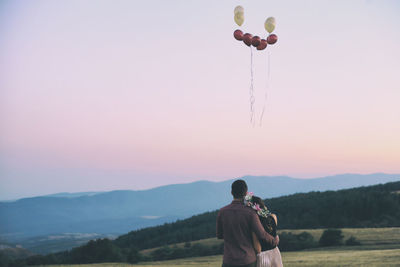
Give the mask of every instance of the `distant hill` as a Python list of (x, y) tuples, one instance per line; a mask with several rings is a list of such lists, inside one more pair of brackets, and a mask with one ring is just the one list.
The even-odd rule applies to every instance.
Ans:
[(43, 196), (46, 197), (56, 197), (73, 198), (85, 196), (91, 196), (99, 194), (105, 192), (82, 192), (72, 193), (66, 192), (62, 192), (60, 193), (52, 194)]
[[(80, 233), (119, 234), (138, 229), (170, 222), (204, 212), (213, 210), (231, 201), (230, 188), (233, 179), (222, 182), (199, 181), (194, 183), (170, 185), (142, 191), (120, 191), (102, 192), (64, 193), (47, 196), (21, 199), (13, 202), (0, 202), (0, 237), (14, 243), (31, 237), (63, 233)], [(264, 198), (270, 198), (302, 192), (333, 190), (362, 186), (400, 180), (400, 174), (384, 174), (378, 173), (368, 175), (346, 174), (314, 179), (298, 179), (287, 177), (247, 176), (242, 178), (249, 184), (249, 190)]]

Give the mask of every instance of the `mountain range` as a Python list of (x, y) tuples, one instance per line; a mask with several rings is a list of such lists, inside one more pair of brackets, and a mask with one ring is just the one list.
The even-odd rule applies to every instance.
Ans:
[[(231, 201), (230, 186), (234, 179), (221, 182), (200, 181), (186, 184), (174, 184), (141, 191), (122, 190), (106, 192), (66, 193), (37, 197), (20, 199), (12, 202), (0, 202), (0, 239), (9, 242), (13, 242), (38, 236), (45, 236), (63, 233), (91, 233), (116, 235), (138, 229), (174, 221), (204, 212), (218, 209)], [(276, 177), (260, 176), (248, 176), (242, 177), (247, 183), (250, 191), (263, 198), (270, 198), (297, 193), (316, 191), (336, 190), (383, 183), (400, 180), (400, 174), (389, 174), (378, 173), (369, 175), (351, 174), (345, 174), (320, 178), (308, 179), (300, 179), (283, 176)]]

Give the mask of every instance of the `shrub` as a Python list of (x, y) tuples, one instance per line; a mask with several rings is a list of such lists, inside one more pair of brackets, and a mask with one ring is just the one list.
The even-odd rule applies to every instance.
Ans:
[(70, 253), (70, 263), (89, 263), (110, 262), (122, 262), (122, 257), (120, 249), (112, 243), (112, 241), (106, 238), (102, 239), (92, 240), (85, 245), (77, 248), (72, 249)]
[(346, 240), (345, 245), (350, 246), (362, 245), (361, 244), (354, 236), (352, 236)]
[(322, 246), (335, 246), (342, 245), (343, 243), (343, 238), (342, 231), (339, 229), (328, 229), (324, 231), (319, 241), (319, 244)]
[(127, 262), (130, 263), (135, 263), (139, 262), (140, 259), (141, 261), (141, 256), (137, 249), (133, 248), (131, 248), (128, 253), (127, 256)]
[(307, 232), (303, 232), (297, 235), (295, 234), (283, 232), (279, 235), (280, 241), (279, 246), (280, 250), (285, 251), (292, 251), (305, 249), (315, 247), (317, 246), (317, 244), (314, 240), (313, 236), (309, 233)]

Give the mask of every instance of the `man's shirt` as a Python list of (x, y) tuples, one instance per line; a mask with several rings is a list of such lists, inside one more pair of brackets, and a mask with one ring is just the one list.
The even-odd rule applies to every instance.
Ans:
[(252, 236), (252, 232), (255, 233), (259, 240), (264, 240), (273, 246), (277, 245), (276, 239), (265, 231), (255, 211), (249, 207), (245, 206), (242, 201), (234, 200), (231, 204), (221, 208), (218, 214), (216, 227), (217, 233), (217, 238), (224, 239), (224, 250), (223, 263), (231, 265), (244, 265), (252, 263), (256, 261), (256, 254), (253, 247)]

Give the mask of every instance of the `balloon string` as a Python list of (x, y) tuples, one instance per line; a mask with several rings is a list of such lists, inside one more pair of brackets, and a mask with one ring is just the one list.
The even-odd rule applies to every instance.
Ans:
[(266, 86), (264, 102), (262, 111), (260, 119), (260, 128), (262, 125), (264, 112), (266, 108), (266, 104), (267, 100), (268, 92), (270, 88), (270, 52), (268, 48), (267, 50), (267, 71)]
[(253, 126), (254, 128), (255, 119), (254, 121), (254, 116), (255, 112), (254, 107), (255, 100), (254, 93), (254, 82), (253, 63), (253, 51), (251, 45), (250, 48), (251, 55), (250, 62), (250, 68), (251, 80), (249, 93), (250, 95), (250, 122)]

